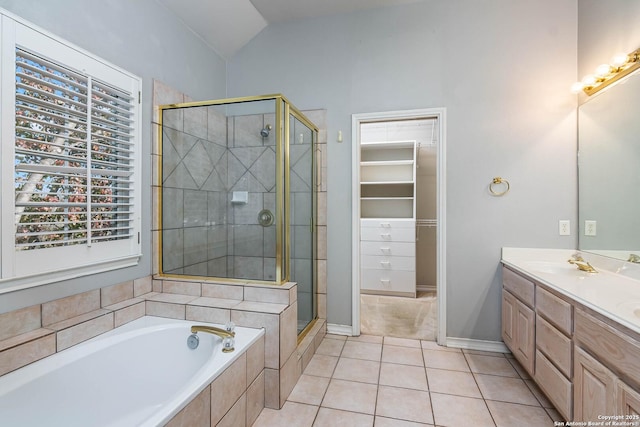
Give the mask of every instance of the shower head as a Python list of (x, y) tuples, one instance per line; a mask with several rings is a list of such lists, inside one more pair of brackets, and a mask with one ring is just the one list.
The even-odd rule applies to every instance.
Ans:
[(264, 138), (268, 137), (272, 128), (273, 127), (269, 124), (268, 124), (260, 131), (260, 135)]

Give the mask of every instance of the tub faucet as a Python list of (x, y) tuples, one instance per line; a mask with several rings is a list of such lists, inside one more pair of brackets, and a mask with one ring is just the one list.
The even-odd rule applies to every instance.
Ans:
[(598, 272), (589, 262), (585, 261), (579, 253), (576, 253), (572, 255), (572, 257), (567, 261), (571, 264), (576, 265), (579, 270), (591, 273), (596, 273)]
[(234, 351), (234, 341), (235, 333), (232, 327), (225, 329), (204, 325), (192, 325), (191, 328), (192, 337), (197, 337), (197, 332), (203, 332), (212, 334), (216, 335), (221, 338), (222, 338), (223, 342), (222, 343), (223, 347), (222, 351), (226, 353)]

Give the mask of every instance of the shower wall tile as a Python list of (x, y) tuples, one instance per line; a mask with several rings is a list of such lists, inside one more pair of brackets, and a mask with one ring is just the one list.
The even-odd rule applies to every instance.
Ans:
[(317, 246), (318, 244), (317, 253), (317, 259), (327, 259), (327, 243), (326, 239), (327, 233), (327, 226), (317, 226)]
[(318, 318), (322, 319), (326, 319), (327, 317), (327, 295), (325, 294), (317, 294), (317, 312)]
[(223, 257), (228, 253), (227, 230), (227, 225), (212, 225), (207, 228), (207, 233), (208, 243), (207, 247), (208, 251), (208, 259), (211, 260)]
[(289, 289), (273, 287), (259, 286), (244, 286), (244, 301), (251, 301), (267, 303), (284, 304), (290, 305), (291, 301), (290, 300)]
[(184, 190), (173, 188), (169, 188), (165, 187), (162, 196), (163, 207), (162, 222), (162, 228), (166, 230), (174, 228), (182, 228), (184, 225)]
[(275, 175), (276, 167), (276, 154), (273, 148), (267, 148), (252, 165), (249, 170), (253, 177), (268, 191), (275, 191), (276, 181), (276, 173)]
[[(265, 125), (264, 120), (262, 115), (249, 115), (245, 116), (238, 116), (234, 117), (234, 130), (233, 147), (240, 147), (261, 146), (265, 145), (260, 132)], [(275, 134), (275, 129), (273, 129), (271, 134)]]
[(228, 273), (227, 268), (228, 257), (224, 256), (226, 257), (222, 257), (215, 259), (209, 260), (207, 263), (207, 277), (229, 277)]
[(312, 255), (312, 237), (309, 231), (309, 226), (307, 225), (305, 226), (292, 226), (290, 227), (292, 235), (291, 237), (293, 252), (292, 256), (298, 259), (311, 259)]
[(152, 291), (152, 276), (144, 276), (146, 277), (139, 278), (134, 280), (134, 297), (137, 297)]
[(208, 220), (211, 225), (221, 225), (227, 223), (227, 192), (217, 191), (211, 191), (207, 193), (208, 213)]
[(308, 227), (311, 219), (312, 199), (312, 194), (309, 192), (295, 192), (291, 194), (291, 225), (303, 225)]
[(234, 277), (239, 279), (260, 280), (262, 279), (263, 271), (263, 257), (252, 257), (234, 256), (233, 259)]
[(264, 264), (262, 280), (270, 281), (276, 281), (276, 258), (264, 257), (263, 260), (263, 266)]
[(184, 229), (184, 265), (187, 266), (208, 261), (207, 260), (207, 248), (208, 238), (207, 227), (192, 227)]
[(327, 208), (327, 192), (317, 192), (317, 225), (327, 225), (327, 214), (326, 216)]
[(206, 139), (215, 143), (226, 146), (227, 142), (227, 117), (221, 112), (217, 111), (218, 108), (225, 108), (221, 107), (211, 106), (207, 108), (207, 135)]
[(317, 293), (322, 294), (327, 294), (327, 261), (323, 259), (323, 260), (318, 259), (317, 262)]
[(263, 248), (264, 244), (263, 239), (263, 227), (259, 225), (245, 225), (241, 226), (234, 226), (234, 256), (259, 257), (263, 257)]
[(166, 230), (162, 232), (163, 256), (163, 264), (162, 264), (164, 272), (171, 271), (180, 268), (184, 265), (183, 255), (184, 251), (184, 229), (176, 229), (174, 230)]
[(208, 193), (204, 191), (188, 190), (184, 190), (184, 227), (201, 227), (207, 225), (209, 213), (208, 212)]
[(258, 312), (235, 310), (231, 311), (231, 321), (240, 326), (261, 328), (265, 327), (265, 367), (275, 369), (279, 369), (279, 338), (280, 318), (279, 314), (258, 313)]
[(151, 191), (152, 197), (152, 231), (159, 230), (161, 227), (161, 219), (162, 213), (160, 205), (161, 196), (162, 192), (162, 187), (154, 186)]
[(181, 161), (176, 167), (167, 177), (165, 174), (164, 185), (166, 187), (171, 187), (185, 189), (198, 189), (198, 186), (192, 176), (187, 167)]
[(197, 137), (207, 139), (208, 135), (207, 123), (208, 121), (208, 107), (192, 107), (184, 110), (184, 132)]
[(184, 165), (195, 183), (197, 189), (201, 189), (207, 181), (213, 171), (215, 162), (210, 157), (205, 145), (209, 145), (207, 141), (198, 140), (185, 156), (183, 160)]
[(191, 305), (187, 305), (186, 310), (186, 320), (219, 324), (225, 324), (231, 320), (231, 311), (228, 309)]
[(276, 236), (276, 228), (275, 224), (268, 227), (263, 228), (263, 253), (265, 257), (276, 258), (276, 243), (277, 245)]
[(190, 276), (206, 276), (208, 273), (208, 260), (207, 262), (203, 262), (195, 264), (185, 266), (182, 274)]
[(177, 130), (182, 131), (184, 127), (183, 122), (184, 124), (184, 111), (177, 109), (165, 109), (162, 114), (162, 121), (163, 127), (168, 128), (176, 129)]
[(280, 315), (280, 333), (279, 337), (280, 353), (280, 367), (282, 368), (294, 351), (297, 345), (298, 305), (294, 304), (287, 307)]

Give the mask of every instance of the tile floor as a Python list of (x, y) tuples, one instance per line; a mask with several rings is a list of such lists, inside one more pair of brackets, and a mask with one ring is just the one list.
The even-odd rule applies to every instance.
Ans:
[(562, 419), (511, 355), (453, 349), (438, 346), (435, 342), (366, 335), (351, 337), (327, 335), (281, 410), (264, 409), (252, 427), (362, 427), (475, 426), (553, 426), (553, 421)]

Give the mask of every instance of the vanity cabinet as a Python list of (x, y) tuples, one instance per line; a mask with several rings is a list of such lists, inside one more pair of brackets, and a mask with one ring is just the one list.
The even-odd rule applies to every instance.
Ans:
[(574, 420), (589, 420), (593, 421), (598, 420), (598, 416), (615, 414), (616, 376), (601, 363), (577, 346), (575, 354), (575, 368), (576, 374), (574, 380), (575, 391), (574, 402)]
[(505, 343), (511, 350), (514, 356), (529, 374), (533, 376), (535, 355), (534, 345), (535, 339), (535, 315), (533, 310), (534, 294), (534, 283), (506, 268), (503, 272), (502, 317), (502, 336)]

